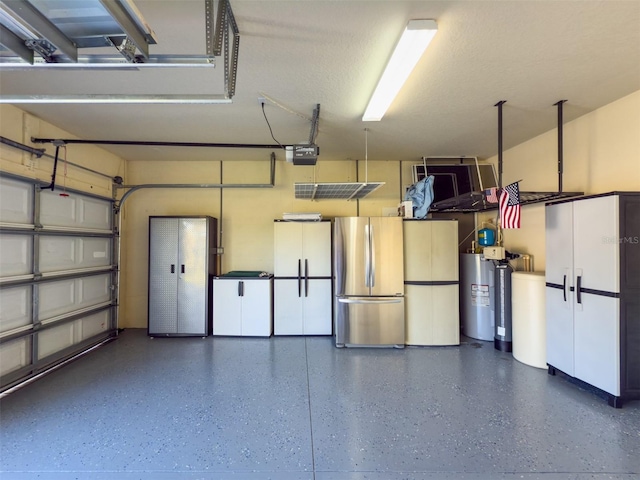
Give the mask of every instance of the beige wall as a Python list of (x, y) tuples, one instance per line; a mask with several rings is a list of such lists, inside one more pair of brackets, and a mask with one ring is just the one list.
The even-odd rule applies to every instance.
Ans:
[[(148, 223), (148, 217), (152, 215), (207, 215), (219, 218), (223, 251), (221, 258), (221, 273), (233, 270), (258, 270), (273, 272), (273, 222), (285, 212), (320, 212), (325, 219), (337, 216), (351, 216), (360, 215), (382, 215), (384, 207), (396, 207), (399, 201), (400, 183), (399, 163), (395, 161), (369, 162), (366, 174), (369, 181), (382, 181), (386, 184), (362, 201), (331, 200), (313, 201), (295, 199), (294, 182), (346, 182), (365, 181), (365, 162), (320, 160), (316, 166), (295, 166), (285, 161), (283, 155), (278, 152), (276, 163), (275, 185), (271, 188), (145, 189), (132, 193), (123, 205), (123, 236), (120, 326), (125, 327), (147, 327)], [(220, 159), (209, 162), (128, 162), (127, 177), (130, 184), (221, 184), (220, 166), (222, 162), (222, 184), (268, 184), (270, 180), (269, 151), (263, 151), (261, 159), (245, 161)], [(403, 169), (410, 171), (410, 164)], [(402, 183), (411, 183), (409, 178)], [(359, 172), (356, 176), (356, 162)]]
[[(72, 165), (67, 165), (65, 180), (64, 163), (59, 161), (56, 178), (56, 185), (62, 188), (66, 182), (66, 187), (106, 197), (112, 198), (112, 176), (125, 176), (125, 162), (120, 158), (97, 147), (89, 145), (71, 145), (67, 147), (66, 157), (68, 161), (104, 174), (103, 176), (83, 170)], [(50, 144), (31, 144), (31, 137), (50, 138), (78, 138), (13, 106), (2, 104), (0, 108), (0, 134), (11, 140), (38, 148), (46, 148), (48, 154), (55, 155), (55, 147)], [(44, 157), (38, 158), (15, 148), (0, 144), (0, 170), (25, 177), (42, 180), (49, 183), (51, 179), (54, 162), (52, 158)], [(64, 150), (60, 149), (59, 158), (63, 158)]]
[[(223, 249), (221, 271), (238, 270), (273, 270), (273, 221), (285, 212), (319, 212), (325, 217), (365, 215), (382, 215), (385, 208), (396, 206), (401, 196), (401, 188), (410, 184), (412, 160), (400, 163), (396, 160), (368, 162), (367, 180), (387, 182), (383, 187), (359, 202), (340, 200), (309, 201), (294, 199), (294, 182), (352, 182), (365, 179), (365, 162), (320, 158), (316, 167), (291, 165), (278, 156), (274, 188), (221, 189), (143, 189), (131, 194), (122, 206), (122, 259), (120, 327), (147, 327), (148, 219), (149, 215), (211, 215), (220, 220)], [(564, 125), (564, 191), (604, 192), (614, 190), (640, 190), (640, 91)], [(213, 161), (193, 162), (181, 159), (174, 162), (126, 162), (94, 146), (70, 146), (68, 160), (108, 174), (124, 176), (126, 184), (265, 184), (269, 182), (269, 151), (263, 151), (240, 161), (237, 154), (212, 153)], [(557, 191), (557, 133), (555, 129), (504, 152), (503, 184), (522, 179), (521, 189), (525, 191)], [(544, 206), (540, 204), (522, 207), (522, 229), (505, 231), (505, 246), (511, 251), (533, 254), (535, 270), (544, 271)], [(68, 138), (72, 136), (13, 107), (0, 105), (0, 130), (5, 137), (28, 144), (31, 136)], [(0, 152), (1, 170), (49, 181), (53, 162), (49, 159), (34, 160), (27, 154), (2, 146)], [(69, 167), (67, 186), (107, 196), (111, 195), (111, 180)], [(495, 212), (478, 216), (479, 220), (495, 216)], [(54, 152), (52, 146), (47, 146), (49, 154)]]
[[(630, 95), (565, 124), (563, 128), (564, 160), (563, 191), (591, 194), (613, 191), (640, 191), (640, 90)], [(520, 186), (521, 191), (558, 191), (557, 165), (558, 157), (557, 128), (503, 152), (503, 185), (522, 179)], [(533, 254), (534, 259), (534, 270), (545, 271), (544, 203), (521, 207), (521, 228), (517, 230), (506, 230), (504, 234), (504, 244), (508, 251)], [(489, 215), (483, 214), (480, 218), (495, 217), (495, 212)], [(497, 164), (497, 156), (488, 160)], [(572, 106), (567, 103), (564, 111)]]

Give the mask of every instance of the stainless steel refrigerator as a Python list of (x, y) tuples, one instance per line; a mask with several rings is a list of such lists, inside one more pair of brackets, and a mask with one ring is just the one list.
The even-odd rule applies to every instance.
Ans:
[(334, 240), (334, 273), (336, 346), (385, 346), (404, 347), (405, 339), (403, 264), (403, 232), (402, 217), (343, 217), (335, 219)]

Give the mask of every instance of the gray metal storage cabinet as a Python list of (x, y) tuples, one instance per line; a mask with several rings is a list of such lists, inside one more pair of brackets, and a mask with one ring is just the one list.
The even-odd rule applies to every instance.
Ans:
[(217, 219), (205, 216), (164, 217), (153, 216), (149, 218), (149, 283), (148, 306), (148, 336), (208, 336), (211, 332), (211, 315), (212, 305), (211, 280), (216, 273), (217, 233)]

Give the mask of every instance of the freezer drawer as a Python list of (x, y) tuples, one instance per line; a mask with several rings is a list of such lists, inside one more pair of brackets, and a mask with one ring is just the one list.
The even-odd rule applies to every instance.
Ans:
[(405, 347), (404, 297), (344, 297), (338, 296), (336, 302), (337, 313), (336, 318), (336, 346), (340, 347), (347, 346), (368, 346), (377, 345)]

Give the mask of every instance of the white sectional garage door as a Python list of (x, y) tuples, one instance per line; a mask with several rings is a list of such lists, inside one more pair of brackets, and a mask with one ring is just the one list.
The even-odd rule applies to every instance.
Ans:
[(116, 247), (113, 220), (113, 200), (67, 190), (68, 196), (62, 196), (59, 191), (41, 190), (40, 186), (27, 179), (4, 174), (0, 178), (0, 390), (4, 390), (102, 342), (117, 334), (116, 309)]

